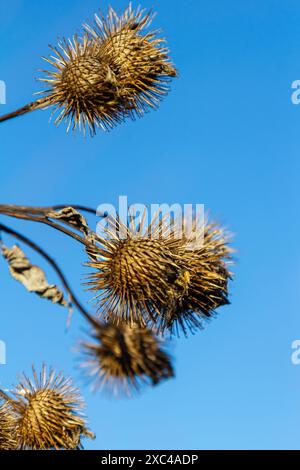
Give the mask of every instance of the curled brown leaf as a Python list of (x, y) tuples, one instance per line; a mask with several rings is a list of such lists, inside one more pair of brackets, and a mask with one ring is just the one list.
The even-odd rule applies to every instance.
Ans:
[(7, 260), (11, 276), (20, 283), (30, 292), (34, 292), (41, 297), (63, 306), (69, 306), (69, 303), (65, 300), (63, 292), (55, 285), (48, 284), (44, 271), (36, 265), (32, 265), (30, 261), (26, 256), (19, 246), (15, 245), (11, 248), (9, 248), (3, 245), (2, 250), (3, 257)]

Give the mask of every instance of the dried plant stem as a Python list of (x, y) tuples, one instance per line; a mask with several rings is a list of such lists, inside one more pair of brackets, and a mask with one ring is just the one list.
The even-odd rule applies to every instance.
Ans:
[(102, 214), (97, 214), (96, 210), (87, 206), (75, 204), (61, 204), (50, 206), (42, 206), (44, 207), (36, 206), (24, 206), (9, 204), (0, 204), (0, 213), (11, 211), (12, 213), (17, 212), (23, 212), (33, 214), (44, 214), (49, 212), (63, 209), (69, 207), (71, 207), (79, 211), (85, 212), (102, 217)]
[[(96, 215), (100, 217), (105, 217), (105, 214), (101, 213), (98, 214), (96, 210), (92, 208), (86, 206), (80, 205), (70, 205), (62, 204), (51, 206), (39, 207), (11, 205), (12, 204), (0, 204), (0, 214), (24, 220), (33, 221), (43, 223), (52, 227), (75, 239), (88, 247), (88, 243), (84, 237), (79, 236), (72, 231), (50, 220), (49, 213), (71, 207), (76, 210), (83, 212), (87, 212), (91, 214)], [(77, 230), (75, 226), (64, 221), (61, 222), (75, 230)]]
[(86, 246), (90, 246), (90, 242), (88, 241), (83, 237), (61, 225), (58, 224), (50, 220), (47, 217), (43, 216), (36, 216), (30, 215), (23, 213), (9, 213), (1, 212), (3, 216), (4, 215), (15, 218), (28, 221), (41, 223), (49, 226), (67, 235)]
[[(67, 235), (86, 246), (90, 246), (90, 242), (84, 237), (61, 225), (50, 220), (47, 215), (51, 211), (60, 209), (71, 206), (60, 205), (48, 207), (35, 207), (27, 206), (5, 205), (0, 205), (0, 214), (19, 219), (42, 223), (47, 225)], [(95, 214), (95, 210), (84, 206), (75, 206), (77, 205), (71, 207), (87, 211), (91, 213)], [(101, 213), (100, 216), (104, 216)]]
[(0, 117), (0, 122), (3, 122), (8, 120), (28, 113), (37, 109), (44, 108), (51, 104), (50, 103), (48, 98), (44, 97), (34, 101), (14, 111), (1, 116)]
[(61, 281), (65, 289), (70, 297), (71, 303), (73, 303), (84, 317), (89, 321), (96, 323), (92, 316), (86, 311), (77, 298), (70, 286), (65, 276), (54, 259), (42, 248), (34, 242), (25, 236), (18, 232), (0, 223), (0, 232), (2, 231), (12, 236), (18, 240), (22, 242), (31, 248), (44, 258), (52, 267)]

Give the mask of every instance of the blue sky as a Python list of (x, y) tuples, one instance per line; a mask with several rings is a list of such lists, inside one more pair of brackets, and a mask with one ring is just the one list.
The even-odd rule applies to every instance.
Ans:
[[(138, 398), (114, 400), (101, 393), (92, 394), (77, 369), (73, 345), (81, 338), (84, 324), (76, 313), (69, 333), (65, 331), (66, 313), (60, 308), (29, 294), (9, 276), (4, 261), (0, 261), (1, 283), (1, 318), (0, 339), (7, 343), (7, 366), (0, 366), (0, 384), (10, 386), (18, 373), (44, 361), (72, 375), (85, 397), (90, 424), (98, 436), (94, 442), (86, 442), (86, 449), (197, 449), (300, 448), (299, 429), (300, 407), (300, 367), (291, 363), (291, 342), (300, 338), (299, 296), (300, 265), (299, 244), (299, 149), (300, 107), (291, 104), (291, 83), (300, 77), (300, 6), (298, 1), (256, 0), (249, 2), (213, 0), (160, 1), (144, 0), (141, 4), (158, 12), (154, 25), (163, 29), (180, 75), (158, 111), (147, 114), (143, 119), (120, 126), (107, 134), (99, 132), (94, 139), (65, 135), (65, 130), (48, 123), (49, 111), (39, 111), (0, 126), (0, 199), (2, 203), (31, 204), (79, 203), (95, 206), (103, 202), (116, 203), (119, 195), (127, 195), (130, 203), (204, 203), (210, 214), (234, 232), (238, 260), (231, 288), (231, 305), (220, 309), (218, 318), (212, 321), (204, 332), (174, 342), (171, 348), (175, 358), (176, 378), (154, 389), (146, 389)], [(0, 112), (7, 112), (32, 100), (32, 94), (40, 89), (34, 78), (44, 66), (40, 56), (48, 54), (48, 44), (55, 44), (57, 37), (71, 35), (100, 8), (106, 12), (108, 1), (84, 0), (47, 1), (2, 0), (0, 5), (1, 27), (0, 79), (7, 84), (7, 105), (0, 105)], [(46, 228), (11, 220), (10, 225), (44, 244), (63, 268), (84, 303), (90, 296), (83, 292), (80, 282), (86, 271), (82, 264), (86, 260), (80, 246)], [(121, 11), (127, 2), (116, 0), (110, 3)], [(45, 266), (34, 254), (28, 251), (33, 260)], [(49, 270), (48, 279), (55, 282), (55, 275)]]

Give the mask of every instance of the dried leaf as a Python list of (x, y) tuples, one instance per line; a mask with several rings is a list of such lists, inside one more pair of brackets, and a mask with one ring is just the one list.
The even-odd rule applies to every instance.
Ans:
[(2, 253), (9, 265), (9, 269), (11, 274), (14, 279), (22, 283), (25, 288), (30, 292), (34, 292), (41, 297), (52, 301), (52, 303), (57, 303), (63, 306), (70, 306), (64, 298), (62, 291), (55, 285), (48, 284), (44, 271), (40, 268), (38, 266), (32, 265), (21, 249), (15, 244), (11, 249), (3, 245), (2, 248)]
[(47, 218), (57, 219), (73, 227), (82, 232), (87, 236), (90, 234), (90, 230), (88, 226), (87, 222), (84, 216), (79, 212), (72, 207), (66, 207), (59, 211), (52, 211), (46, 214)]

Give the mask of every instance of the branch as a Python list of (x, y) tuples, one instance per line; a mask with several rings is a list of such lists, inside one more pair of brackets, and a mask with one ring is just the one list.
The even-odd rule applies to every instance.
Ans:
[(65, 227), (58, 224), (50, 220), (44, 215), (43, 216), (37, 215), (32, 215), (28, 214), (24, 211), (20, 211), (20, 213), (18, 213), (8, 209), (8, 210), (2, 209), (4, 210), (0, 210), (0, 214), (19, 219), (28, 221), (37, 222), (50, 226), (55, 229), (69, 236), (82, 244), (86, 246), (90, 246), (90, 242), (83, 237)]
[[(98, 214), (95, 209), (85, 206), (76, 204), (74, 205), (68, 205), (64, 204), (42, 207), (23, 206), (8, 204), (0, 204), (0, 214), (24, 220), (42, 223), (52, 227), (75, 239), (77, 241), (88, 247), (89, 242), (83, 237), (55, 222), (51, 221), (51, 217), (50, 213), (53, 212), (70, 207), (79, 211), (84, 211), (100, 217), (106, 217), (105, 213)], [(69, 224), (66, 220), (61, 223), (81, 232), (73, 224)]]
[(44, 108), (49, 105), (50, 105), (49, 98), (45, 97), (39, 99), (24, 106), (14, 111), (1, 116), (0, 117), (0, 123), (8, 120), (25, 114), (35, 110), (37, 109)]
[(16, 212), (24, 212), (32, 214), (43, 214), (52, 211), (60, 210), (69, 207), (71, 207), (79, 211), (87, 212), (100, 217), (104, 217), (104, 214), (97, 214), (97, 210), (83, 205), (73, 204), (62, 204), (51, 206), (42, 206), (44, 207), (36, 206), (22, 206), (10, 204), (0, 204), (0, 213), (4, 211)]

